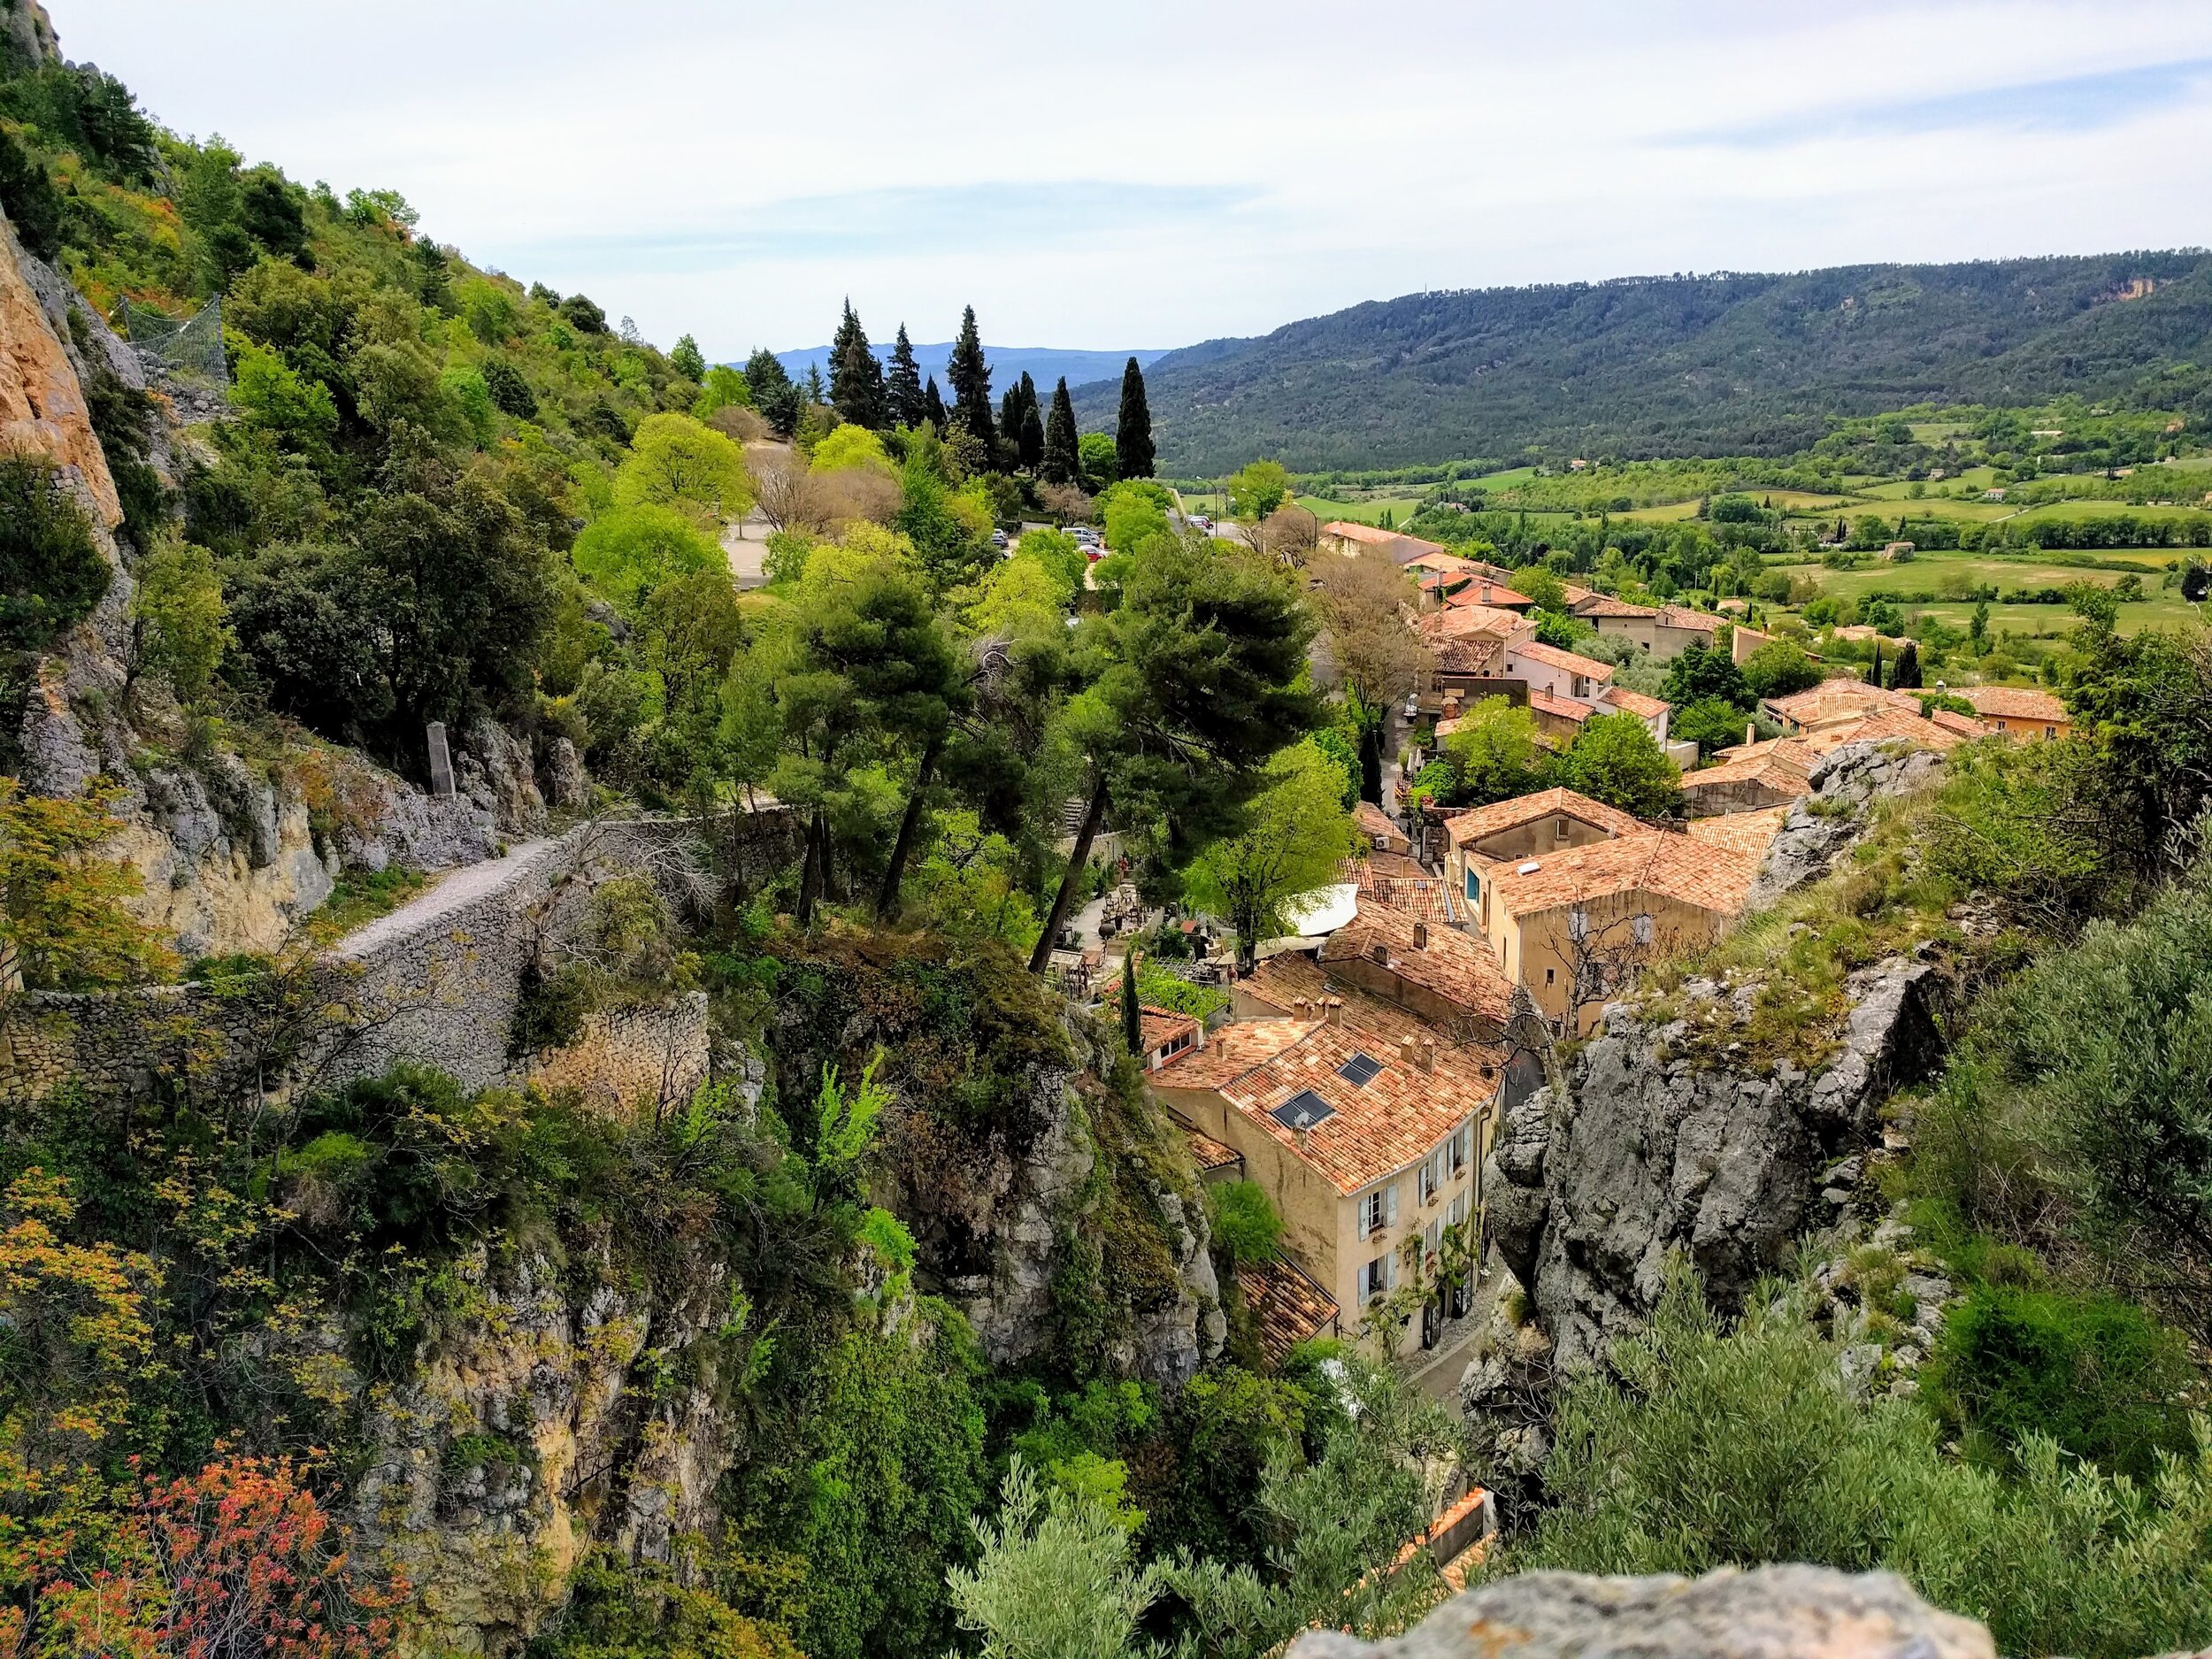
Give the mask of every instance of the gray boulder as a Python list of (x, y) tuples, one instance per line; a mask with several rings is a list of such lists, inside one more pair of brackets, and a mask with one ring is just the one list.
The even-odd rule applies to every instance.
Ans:
[(1855, 1575), (1805, 1565), (1777, 1565), (1748, 1571), (1724, 1569), (1693, 1581), (1676, 1576), (1609, 1578), (1557, 1572), (1534, 1572), (1501, 1580), (1453, 1598), (1402, 1638), (1371, 1644), (1336, 1632), (1308, 1632), (1291, 1644), (1287, 1659), (1995, 1659), (1993, 1640), (1979, 1624), (1930, 1607), (1897, 1575), (1883, 1572)]

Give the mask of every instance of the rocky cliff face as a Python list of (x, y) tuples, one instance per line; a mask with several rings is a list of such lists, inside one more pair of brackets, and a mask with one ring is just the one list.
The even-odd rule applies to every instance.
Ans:
[(1822, 1568), (1788, 1565), (1717, 1571), (1694, 1581), (1673, 1576), (1603, 1578), (1557, 1572), (1534, 1572), (1473, 1589), (1442, 1606), (1402, 1639), (1371, 1644), (1329, 1632), (1302, 1635), (1289, 1648), (1288, 1659), (1583, 1659), (1591, 1655), (1637, 1655), (1640, 1659), (1994, 1659), (1994, 1644), (1982, 1625), (1930, 1607), (1901, 1578), (1888, 1573), (1850, 1575)]
[[(1719, 1305), (1733, 1306), (1757, 1279), (1778, 1269), (1794, 1239), (1836, 1218), (1832, 1173), (1878, 1140), (1878, 1109), (1890, 1092), (1923, 1076), (1939, 1053), (1937, 1007), (1945, 983), (1931, 962), (1899, 958), (1859, 972), (1847, 981), (1847, 1010), (1822, 1059), (1756, 1061), (1732, 1035), (1750, 1024), (1755, 981), (1691, 979), (1664, 1011), (1653, 1002), (1609, 1005), (1595, 1034), (1555, 1067), (1549, 1083), (1508, 1110), (1484, 1173), (1493, 1238), (1529, 1295), (1563, 1371), (1601, 1363), (1606, 1345), (1655, 1307), (1665, 1256), (1686, 1251)], [(1875, 742), (1834, 750), (1814, 772), (1815, 794), (1794, 808), (1760, 872), (1762, 903), (1824, 873), (1864, 830), (1878, 799), (1922, 787), (1941, 765), (1939, 757)]]
[[(677, 1536), (710, 1528), (714, 1486), (733, 1461), (734, 1417), (717, 1402), (723, 1382), (710, 1337), (729, 1314), (726, 1266), (703, 1260), (681, 1300), (662, 1306), (608, 1260), (559, 1263), (537, 1251), (496, 1266), (480, 1248), (455, 1269), (469, 1308), (403, 1382), (371, 1390), (364, 1402), (368, 1462), (355, 1490), (356, 1548), (413, 1584), (422, 1650), (466, 1654), (513, 1652), (566, 1595), (568, 1573), (586, 1549), (602, 1544), (631, 1559), (666, 1561)], [(664, 1387), (641, 1386), (633, 1364), (648, 1351), (709, 1356)]]
[[(1600, 1363), (1607, 1341), (1646, 1318), (1659, 1299), (1662, 1264), (1670, 1251), (1686, 1251), (1717, 1304), (1732, 1307), (1757, 1279), (1779, 1268), (1788, 1245), (1809, 1227), (1833, 1217), (1821, 1207), (1825, 1172), (1878, 1139), (1878, 1108), (1892, 1088), (1922, 1075), (1939, 1048), (1933, 999), (1939, 983), (1931, 964), (1896, 960), (1854, 975), (1841, 1043), (1815, 1071), (1780, 1059), (1760, 1070), (1712, 1063), (1714, 1017), (1747, 1018), (1753, 987), (1694, 979), (1683, 988), (1688, 1014), (1656, 1024), (1629, 1004), (1608, 1007), (1599, 1033), (1566, 1061), (1553, 1082), (1508, 1110), (1485, 1173), (1493, 1235), (1556, 1347), (1558, 1364), (1569, 1371)], [(1693, 1023), (1702, 1025), (1704, 1047), (1690, 1048)]]

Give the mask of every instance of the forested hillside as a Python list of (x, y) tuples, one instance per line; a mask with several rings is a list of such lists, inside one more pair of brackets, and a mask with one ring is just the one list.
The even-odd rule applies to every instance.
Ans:
[[(1303, 471), (1543, 453), (1594, 457), (1787, 454), (1818, 440), (1832, 416), (1863, 415), (1922, 402), (2026, 403), (2064, 393), (2117, 399), (2142, 391), (2162, 406), (2208, 407), (2201, 365), (2212, 357), (2212, 257), (2183, 250), (1937, 265), (1870, 265), (1783, 275), (1728, 273), (1411, 295), (1297, 322), (1256, 339), (1217, 341), (1167, 354), (1147, 368), (1161, 470), (1174, 476), (1213, 477), (1262, 454)], [(1110, 420), (1112, 388), (1081, 388), (1077, 405), (1087, 424)]]

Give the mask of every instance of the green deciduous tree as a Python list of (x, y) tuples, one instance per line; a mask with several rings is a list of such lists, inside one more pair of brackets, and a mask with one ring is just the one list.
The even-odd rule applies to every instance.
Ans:
[(1540, 744), (1533, 714), (1502, 697), (1487, 698), (1461, 717), (1458, 727), (1442, 741), (1442, 750), (1456, 774), (1456, 787), (1451, 804), (1479, 806), (1526, 795), (1547, 786), (1552, 768), (1548, 751)]
[(1309, 741), (1283, 749), (1268, 765), (1264, 786), (1250, 803), (1242, 826), (1210, 843), (1192, 865), (1187, 879), (1189, 895), (1200, 907), (1226, 921), (1237, 933), (1240, 964), (1248, 972), (1260, 940), (1285, 932), (1283, 908), (1287, 902), (1336, 879), (1339, 867), (1355, 847), (1349, 814), (1342, 803), (1338, 769)]
[(632, 439), (631, 452), (617, 471), (614, 486), (615, 501), (626, 506), (649, 504), (673, 509), (706, 523), (743, 517), (751, 505), (750, 482), (739, 444), (687, 414), (657, 413), (642, 419)]
[(571, 554), (578, 572), (626, 611), (634, 614), (644, 598), (658, 587), (684, 575), (727, 566), (718, 542), (691, 517), (670, 506), (643, 503), (614, 510), (597, 518), (580, 534)]
[(1742, 671), (1733, 664), (1731, 652), (1717, 647), (1709, 648), (1694, 642), (1685, 647), (1669, 664), (1662, 695), (1678, 707), (1707, 699), (1718, 698), (1747, 710), (1755, 700)]
[(1640, 817), (1656, 819), (1678, 813), (1683, 802), (1678, 773), (1642, 721), (1632, 714), (1594, 716), (1585, 725), (1561, 762), (1561, 780), (1578, 792)]
[(234, 642), (225, 606), (220, 576), (209, 550), (191, 544), (173, 542), (157, 548), (140, 563), (132, 608), (135, 672), (150, 672), (166, 680), (182, 701), (191, 703), (205, 694), (227, 649)]
[(1262, 458), (1250, 463), (1230, 476), (1225, 482), (1232, 515), (1243, 522), (1256, 523), (1269, 516), (1291, 493), (1291, 480), (1287, 471), (1278, 462)]
[(1777, 700), (1819, 685), (1824, 676), (1819, 664), (1814, 664), (1796, 643), (1786, 640), (1770, 640), (1753, 651), (1741, 666), (1741, 682), (1754, 698)]
[(33, 989), (95, 989), (142, 981), (161, 973), (170, 961), (155, 930), (138, 921), (125, 906), (142, 887), (136, 866), (97, 850), (125, 826), (113, 812), (117, 791), (99, 788), (82, 799), (58, 799), (26, 795), (13, 780), (0, 780), (0, 1017), (4, 1017), (16, 985)]

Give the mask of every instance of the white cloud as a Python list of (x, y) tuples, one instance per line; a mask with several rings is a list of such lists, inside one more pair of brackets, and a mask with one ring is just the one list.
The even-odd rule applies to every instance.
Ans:
[(2212, 9), (2184, 0), (1877, 5), (1724, 3), (1306, 4), (842, 4), (387, 0), (376, 5), (271, 0), (52, 0), (65, 50), (116, 73), (180, 131), (215, 132), (299, 178), (401, 189), (434, 234), (519, 275), (589, 293), (663, 342), (690, 330), (717, 356), (825, 339), (848, 293), (874, 333), (949, 338), (963, 303), (975, 303), (989, 341), (1073, 347), (1159, 346), (1268, 329), (1302, 316), (1416, 289), (1666, 272), (2084, 250), (2196, 242), (2212, 174)]

